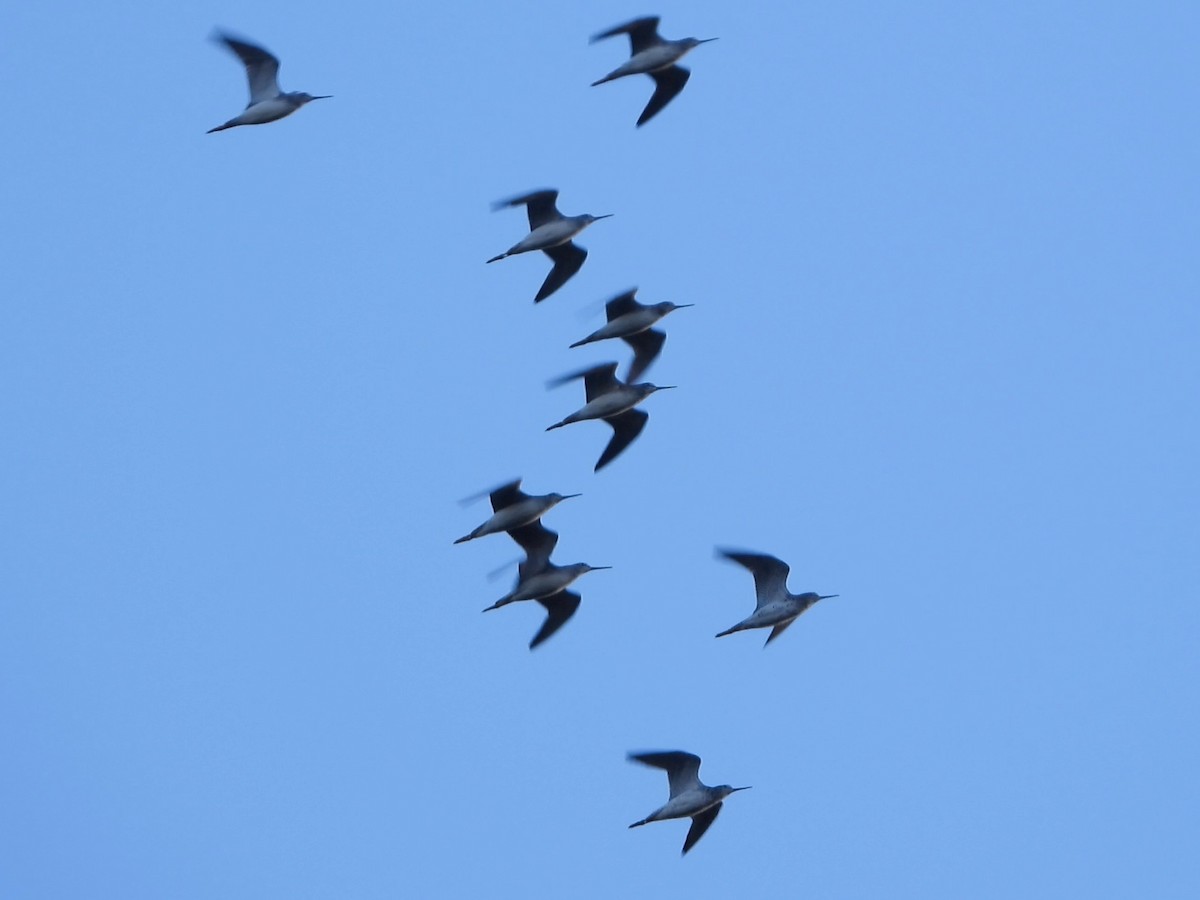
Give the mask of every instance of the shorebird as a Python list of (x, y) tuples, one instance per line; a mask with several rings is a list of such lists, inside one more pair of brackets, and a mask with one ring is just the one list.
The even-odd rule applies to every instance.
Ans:
[(319, 99), (327, 99), (330, 95), (315, 96), (302, 92), (282, 92), (278, 84), (279, 60), (263, 48), (218, 32), (213, 39), (221, 43), (238, 56), (246, 69), (250, 91), (250, 101), (243, 112), (221, 125), (211, 129), (206, 133), (212, 133), (243, 125), (263, 124), (286, 117), (307, 103)]
[(670, 796), (667, 803), (644, 818), (630, 825), (631, 829), (656, 821), (677, 818), (692, 817), (692, 823), (682, 848), (682, 854), (686, 854), (712, 824), (721, 809), (723, 799), (732, 793), (750, 788), (725, 785), (711, 787), (703, 784), (697, 775), (702, 760), (696, 755), (681, 751), (659, 751), (655, 752), (629, 753), (628, 759), (667, 771)]
[(513, 529), (508, 532), (525, 550), (526, 558), (519, 567), (518, 581), (513, 591), (483, 611), (490, 611), (520, 600), (535, 600), (547, 610), (547, 618), (528, 646), (532, 650), (550, 637), (572, 617), (580, 605), (581, 599), (579, 594), (565, 589), (587, 571), (611, 568), (607, 566), (592, 566), (582, 563), (559, 567), (549, 562), (549, 558), (558, 540), (558, 534), (535, 522)]
[(690, 70), (674, 64), (699, 44), (712, 41), (717, 38), (704, 39), (686, 38), (678, 40), (665, 40), (658, 33), (659, 16), (636, 19), (595, 35), (591, 39), (591, 43), (623, 33), (628, 34), (631, 42), (631, 59), (591, 85), (596, 86), (628, 75), (647, 74), (655, 81), (655, 91), (636, 123), (639, 128), (665, 107), (685, 86), (690, 76)]
[(642, 375), (659, 354), (666, 339), (666, 333), (650, 328), (673, 310), (694, 306), (694, 304), (678, 304), (668, 301), (647, 305), (639, 303), (635, 298), (637, 287), (609, 300), (605, 307), (608, 324), (569, 346), (573, 348), (593, 342), (613, 338), (621, 338), (634, 350), (634, 356), (624, 380), (632, 383)]
[(756, 609), (749, 617), (715, 636), (720, 637), (743, 630), (773, 626), (772, 630), (764, 643), (764, 647), (781, 634), (805, 611), (820, 600), (840, 596), (836, 595), (819, 595), (813, 592), (793, 594), (788, 591), (786, 583), (790, 567), (776, 557), (764, 554), (731, 551), (718, 548), (718, 554), (748, 569), (754, 577), (757, 601)]
[(557, 209), (556, 202), (558, 191), (554, 189), (542, 189), (495, 203), (494, 210), (522, 205), (526, 205), (530, 228), (530, 233), (507, 251), (489, 259), (488, 264), (516, 254), (541, 250), (555, 263), (534, 299), (535, 303), (540, 302), (554, 293), (580, 269), (588, 254), (587, 250), (573, 243), (572, 239), (595, 221), (609, 217), (613, 214), (565, 216)]
[(617, 363), (607, 363), (564, 376), (551, 382), (552, 387), (580, 378), (584, 380), (586, 405), (545, 430), (552, 430), (577, 422), (592, 419), (602, 419), (613, 428), (614, 433), (593, 470), (598, 471), (614, 459), (638, 436), (648, 420), (648, 414), (633, 408), (653, 392), (665, 389), (673, 389), (675, 385), (659, 386), (650, 383), (626, 384), (615, 377)]
[[(455, 540), (455, 545), (484, 536), (514, 529), (537, 521), (547, 512), (563, 500), (581, 495), (577, 494), (565, 495), (553, 492), (546, 495), (530, 495), (520, 490), (521, 479), (517, 479), (488, 492), (494, 513), (489, 519), (466, 535)], [(462, 502), (470, 502), (483, 495), (475, 495)]]

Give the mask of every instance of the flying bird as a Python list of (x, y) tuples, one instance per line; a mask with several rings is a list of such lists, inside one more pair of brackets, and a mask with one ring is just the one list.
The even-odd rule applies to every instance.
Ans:
[(529, 644), (531, 650), (537, 647), (560, 629), (575, 613), (581, 602), (580, 594), (565, 589), (586, 572), (611, 567), (603, 566), (597, 567), (582, 563), (561, 567), (550, 563), (550, 556), (558, 540), (558, 534), (535, 522), (508, 531), (526, 553), (526, 559), (520, 564), (517, 584), (511, 592), (483, 611), (490, 611), (520, 600), (535, 600), (547, 610), (547, 617)]
[(813, 592), (793, 594), (788, 591), (786, 583), (790, 570), (789, 566), (772, 555), (717, 549), (718, 555), (739, 564), (751, 572), (755, 583), (757, 603), (755, 611), (743, 621), (717, 634), (717, 638), (743, 630), (772, 626), (772, 630), (764, 643), (764, 647), (780, 635), (804, 612), (820, 600), (840, 596), (836, 595), (819, 595)]
[(717, 39), (686, 38), (678, 40), (665, 40), (658, 33), (659, 16), (636, 19), (595, 35), (591, 39), (591, 43), (620, 34), (628, 34), (631, 42), (631, 59), (591, 85), (595, 86), (626, 76), (640, 74), (647, 74), (655, 81), (655, 90), (636, 123), (639, 128), (662, 110), (685, 87), (691, 72), (675, 63), (698, 45)]
[[(529, 495), (520, 489), (521, 479), (516, 479), (488, 492), (494, 515), (469, 533), (453, 542), (457, 544), (488, 535), (503, 532), (536, 522), (547, 512), (563, 500), (580, 496), (580, 494), (561, 494), (553, 492), (545, 495)], [(476, 495), (463, 502), (470, 502), (483, 495)]]
[(628, 754), (629, 760), (665, 770), (668, 776), (670, 797), (667, 803), (644, 818), (630, 825), (631, 829), (656, 821), (677, 818), (691, 817), (692, 823), (682, 848), (682, 854), (686, 854), (703, 835), (719, 814), (723, 801), (729, 794), (750, 788), (725, 785), (711, 787), (703, 784), (697, 775), (702, 759), (693, 754), (677, 750), (635, 753)]
[(206, 133), (212, 133), (243, 125), (263, 124), (286, 117), (307, 103), (319, 99), (327, 99), (330, 95), (315, 96), (302, 92), (281, 92), (277, 78), (280, 64), (278, 59), (263, 48), (219, 32), (213, 38), (239, 57), (246, 69), (250, 92), (250, 100), (243, 112), (221, 125), (211, 129)]
[(554, 264), (534, 299), (535, 303), (540, 302), (553, 294), (580, 269), (589, 253), (571, 240), (591, 224), (613, 214), (565, 216), (557, 209), (556, 202), (558, 191), (554, 189), (542, 189), (495, 203), (493, 210), (523, 205), (527, 208), (530, 230), (528, 235), (508, 250), (486, 261), (491, 263), (513, 255), (538, 250), (545, 252)]
[(552, 430), (577, 422), (592, 419), (602, 419), (613, 428), (614, 434), (594, 467), (594, 471), (598, 471), (618, 456), (640, 433), (648, 420), (648, 414), (633, 408), (651, 394), (659, 390), (674, 389), (675, 385), (659, 386), (650, 383), (626, 384), (615, 377), (617, 363), (607, 363), (561, 377), (551, 382), (552, 387), (580, 378), (584, 380), (586, 405), (545, 430)]
[(637, 287), (607, 301), (606, 308), (607, 324), (584, 338), (570, 345), (571, 348), (606, 339), (619, 338), (626, 342), (634, 351), (634, 356), (624, 380), (628, 382), (635, 382), (658, 356), (666, 339), (665, 333), (651, 327), (672, 311), (691, 306), (695, 304), (677, 304), (667, 301), (649, 305), (641, 304), (635, 299)]

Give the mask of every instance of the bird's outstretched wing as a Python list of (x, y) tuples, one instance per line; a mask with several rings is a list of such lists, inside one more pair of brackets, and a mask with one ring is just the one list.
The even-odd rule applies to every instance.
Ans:
[(548, 384), (552, 387), (560, 386), (574, 380), (583, 379), (585, 383), (585, 397), (588, 402), (619, 387), (620, 383), (615, 375), (618, 364), (614, 362), (601, 364), (567, 374), (551, 380)]
[(660, 353), (666, 339), (665, 332), (654, 329), (648, 329), (632, 335), (625, 336), (621, 339), (634, 350), (634, 356), (625, 379), (627, 383), (636, 383)]
[(636, 301), (637, 287), (617, 296), (608, 301), (605, 306), (607, 322), (611, 322), (623, 315), (642, 309), (644, 306)]
[(548, 564), (559, 537), (557, 533), (544, 527), (538, 519), (532, 523), (509, 530), (508, 534), (522, 547), (526, 554), (526, 559), (520, 564), (518, 572), (518, 583), (543, 571)]
[(604, 419), (613, 428), (614, 434), (594, 467), (594, 471), (598, 471), (620, 455), (636, 438), (644, 428), (649, 417), (646, 412), (636, 409), (632, 409)]
[(764, 644), (764, 647), (768, 645), (785, 631), (795, 620), (794, 618), (778, 624), (773, 627)]
[(652, 16), (639, 18), (611, 28), (593, 36), (589, 41), (593, 43), (603, 39), (624, 33), (629, 35), (631, 43), (631, 56), (662, 42), (657, 30), (661, 17)]
[(698, 776), (701, 758), (688, 752), (675, 750), (676, 751), (654, 751), (629, 754), (629, 759), (650, 766), (665, 770), (668, 774), (670, 795), (672, 798), (688, 790), (702, 786)]
[(526, 206), (531, 231), (547, 223), (558, 219), (562, 217), (556, 206), (556, 201), (558, 194), (558, 189), (540, 189), (493, 203), (493, 209), (507, 208), (522, 205)]
[(245, 67), (249, 83), (250, 99), (248, 106), (269, 99), (277, 97), (280, 93), (278, 81), (279, 60), (266, 50), (256, 45), (241, 40), (219, 31), (214, 39), (223, 44), (240, 59)]
[(682, 854), (686, 854), (704, 834), (716, 819), (723, 804), (719, 802), (713, 806), (692, 817), (692, 823), (684, 842)]
[(718, 548), (718, 554), (748, 569), (753, 574), (756, 590), (757, 608), (777, 598), (781, 592), (786, 592), (786, 583), (790, 570), (788, 565), (776, 557), (764, 554), (727, 550)]
[(546, 277), (534, 300), (535, 304), (549, 297), (560, 288), (579, 271), (587, 257), (589, 251), (570, 241), (548, 249), (542, 251), (555, 263)]
[(690, 71), (680, 66), (673, 66), (647, 74), (654, 79), (656, 86), (655, 91), (635, 124), (640, 127), (650, 120), (666, 106), (684, 87), (690, 77)]
[(571, 591), (564, 590), (545, 598), (541, 598), (536, 601), (547, 610), (547, 617), (529, 645), (531, 651), (554, 634), (574, 615), (580, 605), (581, 599), (580, 595)]

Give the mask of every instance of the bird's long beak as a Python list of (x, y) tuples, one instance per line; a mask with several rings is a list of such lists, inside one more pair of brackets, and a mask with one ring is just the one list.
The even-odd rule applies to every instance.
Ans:
[(828, 599), (838, 597), (841, 595), (818, 595), (818, 599)]
[(656, 390), (677, 389), (678, 386), (672, 385), (665, 386), (656, 386)]
[(574, 494), (562, 495), (562, 499), (566, 499), (578, 497), (583, 495), (580, 493), (576, 493)]
[(605, 214), (603, 215), (593, 216), (593, 219), (597, 220), (610, 217), (614, 217), (612, 216), (616, 214)]
[(697, 40), (699, 41), (698, 42), (698, 43), (702, 43), (711, 42), (716, 40), (720, 38), (713, 37), (715, 38)]
[(331, 99), (334, 95), (318, 95), (310, 97), (312, 100), (321, 99)]
[(737, 787), (732, 789), (732, 792), (742, 791), (744, 790), (751, 789), (752, 786), (748, 786), (744, 787)]
[(601, 570), (606, 569), (611, 569), (613, 566), (590, 566), (589, 571)]
[(697, 304), (689, 303), (687, 304), (675, 304), (676, 309), (693, 307)]

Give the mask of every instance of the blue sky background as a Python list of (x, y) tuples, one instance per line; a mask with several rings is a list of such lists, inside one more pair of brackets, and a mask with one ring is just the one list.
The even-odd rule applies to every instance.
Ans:
[[(0, 329), (3, 626), (0, 630), (0, 895), (17, 898), (404, 897), (1194, 897), (1200, 889), (1197, 554), (1200, 483), (1196, 41), (1200, 12), (1194, 3), (603, 3), (330, 4), (257, 2), (13, 4), (0, 17), (5, 111)], [(542, 431), (583, 402), (578, 385), (546, 391), (549, 377), (628, 354), (612, 344), (566, 349), (600, 323), (599, 303), (636, 284), (642, 300), (696, 303), (665, 321), (670, 340), (648, 378), (681, 388), (649, 399), (644, 435), (604, 472), (590, 471), (610, 433), (601, 423)], [(536, 653), (525, 649), (542, 616), (533, 603), (479, 615), (510, 584), (484, 575), (517, 554), (507, 537), (450, 545), (489, 513), (454, 501), (520, 474), (531, 492), (584, 492), (546, 519), (562, 535), (556, 559), (614, 566), (584, 578), (579, 615)], [(539, 253), (483, 265), (527, 232), (521, 211), (489, 212), (489, 202), (544, 185), (560, 188), (563, 212), (615, 213), (581, 237), (591, 254), (580, 274), (543, 305), (530, 302), (549, 265)], [(588, 87), (628, 55), (624, 39), (587, 45), (589, 34), (653, 11), (668, 37), (721, 37), (691, 54), (692, 82), (654, 122), (632, 127), (653, 86), (645, 77)], [(679, 860), (686, 822), (625, 829), (666, 800), (666, 778), (624, 761), (626, 751), (677, 747), (700, 753), (707, 782), (748, 784), (690, 856)], [(765, 652), (762, 632), (712, 639), (754, 607), (750, 575), (712, 557), (715, 544), (775, 553), (793, 564), (792, 589), (834, 593)], [(246, 103), (240, 66), (207, 36), (228, 27), (281, 56), (283, 89), (336, 95), (276, 124), (205, 135)]]

